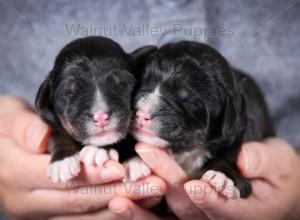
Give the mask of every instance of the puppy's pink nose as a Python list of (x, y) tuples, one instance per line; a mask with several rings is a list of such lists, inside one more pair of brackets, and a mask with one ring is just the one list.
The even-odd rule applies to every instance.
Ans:
[(136, 113), (136, 115), (137, 125), (142, 128), (144, 127), (148, 127), (148, 128), (150, 127), (152, 123), (148, 109), (143, 108), (139, 110)]
[(109, 118), (108, 114), (102, 111), (100, 111), (96, 112), (93, 116), (93, 121), (95, 125), (95, 126), (103, 128), (109, 124)]

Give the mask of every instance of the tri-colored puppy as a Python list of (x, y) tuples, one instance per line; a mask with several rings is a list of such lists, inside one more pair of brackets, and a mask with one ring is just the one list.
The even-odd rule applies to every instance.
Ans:
[(137, 52), (136, 60), (138, 72), (138, 87), (134, 99), (136, 114), (132, 133), (137, 140), (171, 150), (175, 159), (191, 179), (203, 179), (209, 182), (215, 189), (228, 198), (239, 197), (247, 197), (251, 192), (251, 185), (248, 179), (239, 174), (236, 164), (237, 156), (242, 143), (246, 141), (258, 141), (275, 134), (263, 95), (256, 83), (248, 76), (231, 68), (223, 56), (214, 49), (207, 45), (195, 42), (184, 41), (176, 43), (169, 43), (157, 49), (152, 46), (142, 48)]
[[(118, 160), (118, 152), (113, 148), (122, 145), (129, 148), (127, 139), (126, 143), (121, 142), (127, 135), (131, 119), (131, 98), (135, 83), (135, 79), (132, 73), (131, 56), (125, 52), (117, 43), (107, 38), (101, 37), (88, 37), (76, 40), (66, 45), (60, 52), (56, 58), (53, 68), (39, 89), (36, 99), (36, 108), (41, 117), (53, 129), (53, 133), (49, 146), (49, 152), (53, 155), (48, 170), (48, 175), (54, 183), (60, 181), (65, 182), (78, 175), (80, 171), (80, 160), (89, 165), (95, 164), (101, 166), (106, 160), (111, 159)], [(128, 143), (132, 143), (131, 139)]]

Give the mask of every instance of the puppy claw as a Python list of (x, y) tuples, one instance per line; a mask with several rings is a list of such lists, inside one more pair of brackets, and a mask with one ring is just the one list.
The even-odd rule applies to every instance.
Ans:
[(70, 180), (79, 174), (80, 170), (80, 166), (78, 156), (76, 155), (73, 156), (64, 158), (63, 160), (53, 162), (48, 165), (47, 172), (47, 177), (50, 178), (53, 183), (63, 182), (64, 183), (68, 182)]
[(103, 165), (104, 162), (108, 160), (109, 160), (109, 156), (107, 150), (103, 149), (98, 149), (95, 156), (95, 162), (97, 166), (99, 166)]
[(110, 159), (117, 161), (119, 161), (119, 157), (118, 152), (114, 149), (110, 149), (109, 152)]
[(79, 158), (76, 154), (76, 157), (71, 158), (71, 163), (69, 169), (72, 175), (77, 176), (80, 171), (80, 165)]
[(226, 187), (224, 187), (223, 193), (227, 199), (228, 198), (231, 199), (235, 199), (240, 198), (240, 194), (239, 190), (235, 186), (232, 180), (228, 178), (227, 177), (226, 183)]
[(212, 170), (207, 170), (203, 175), (201, 179), (204, 181), (205, 181), (211, 185), (214, 189), (227, 199), (236, 199), (240, 197), (240, 193), (238, 189), (235, 186), (232, 180), (227, 177), (221, 172), (216, 171)]
[(93, 146), (85, 146), (80, 152), (80, 160), (85, 164), (88, 166), (94, 165), (95, 157), (95, 156), (97, 152), (98, 148)]
[(126, 175), (124, 179), (123, 178), (123, 182), (133, 182), (138, 180), (151, 174), (151, 170), (140, 158), (136, 157), (133, 158), (125, 162), (124, 164), (126, 171)]

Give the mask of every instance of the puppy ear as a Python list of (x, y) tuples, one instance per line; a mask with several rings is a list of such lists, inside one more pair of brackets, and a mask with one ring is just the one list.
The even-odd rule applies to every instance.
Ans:
[(142, 72), (143, 72), (143, 68), (145, 67), (145, 64), (148, 57), (157, 50), (157, 47), (152, 45), (148, 45), (137, 49), (131, 53), (131, 55), (133, 66), (133, 70), (135, 78), (139, 81), (142, 75), (143, 74), (138, 74)]
[(146, 58), (151, 54), (157, 50), (157, 47), (153, 45), (146, 45), (148, 46), (144, 46), (135, 50), (131, 53), (131, 55), (135, 60), (144, 59)]
[(235, 99), (230, 99), (228, 98), (225, 102), (223, 113), (222, 131), (221, 132), (224, 142), (228, 147), (232, 147), (236, 149), (239, 149), (240, 145), (241, 145), (246, 128), (247, 123), (247, 119), (246, 106), (245, 99), (243, 95), (241, 95)]
[(49, 74), (46, 79), (44, 81), (40, 86), (37, 93), (35, 101), (35, 107), (38, 112), (39, 112), (47, 106), (49, 101), (51, 91), (50, 93), (51, 82)]
[(54, 112), (52, 104), (52, 84), (51, 73), (50, 73), (45, 80), (41, 85), (38, 90), (37, 95), (35, 101), (35, 107), (38, 113), (44, 121), (48, 124), (53, 128), (57, 125), (57, 121)]
[(140, 71), (141, 69), (144, 65), (146, 60), (150, 55), (156, 51), (157, 51), (157, 47), (152, 45), (148, 45), (137, 49), (131, 53), (131, 55), (134, 65), (136, 71)]

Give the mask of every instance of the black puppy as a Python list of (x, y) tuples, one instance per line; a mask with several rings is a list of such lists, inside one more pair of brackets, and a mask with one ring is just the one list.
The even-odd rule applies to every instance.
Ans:
[(95, 164), (100, 165), (110, 158), (118, 161), (118, 152), (113, 149), (98, 148), (98, 147), (109, 146), (125, 138), (129, 128), (131, 115), (131, 96), (135, 83), (135, 79), (131, 72), (131, 56), (123, 51), (123, 49), (115, 42), (107, 38), (101, 37), (88, 37), (73, 41), (65, 46), (60, 52), (56, 58), (53, 68), (39, 89), (36, 99), (36, 109), (44, 121), (52, 128), (53, 132), (52, 138), (49, 144), (49, 151), (52, 155), (51, 163), (48, 168), (48, 175), (54, 183), (60, 181), (65, 182), (77, 175), (80, 171), (80, 159), (85, 163), (89, 165)]
[(137, 140), (164, 148), (169, 147), (172, 151), (175, 159), (191, 179), (200, 178), (206, 181), (227, 198), (246, 197), (251, 193), (251, 186), (249, 180), (239, 174), (236, 164), (237, 156), (243, 141), (258, 141), (264, 138), (275, 135), (263, 95), (254, 81), (246, 75), (232, 69), (225, 59), (217, 51), (205, 44), (184, 41), (176, 43), (169, 43), (158, 49), (145, 47), (136, 52), (137, 71), (140, 75), (138, 88), (135, 97), (136, 114), (133, 133)]

